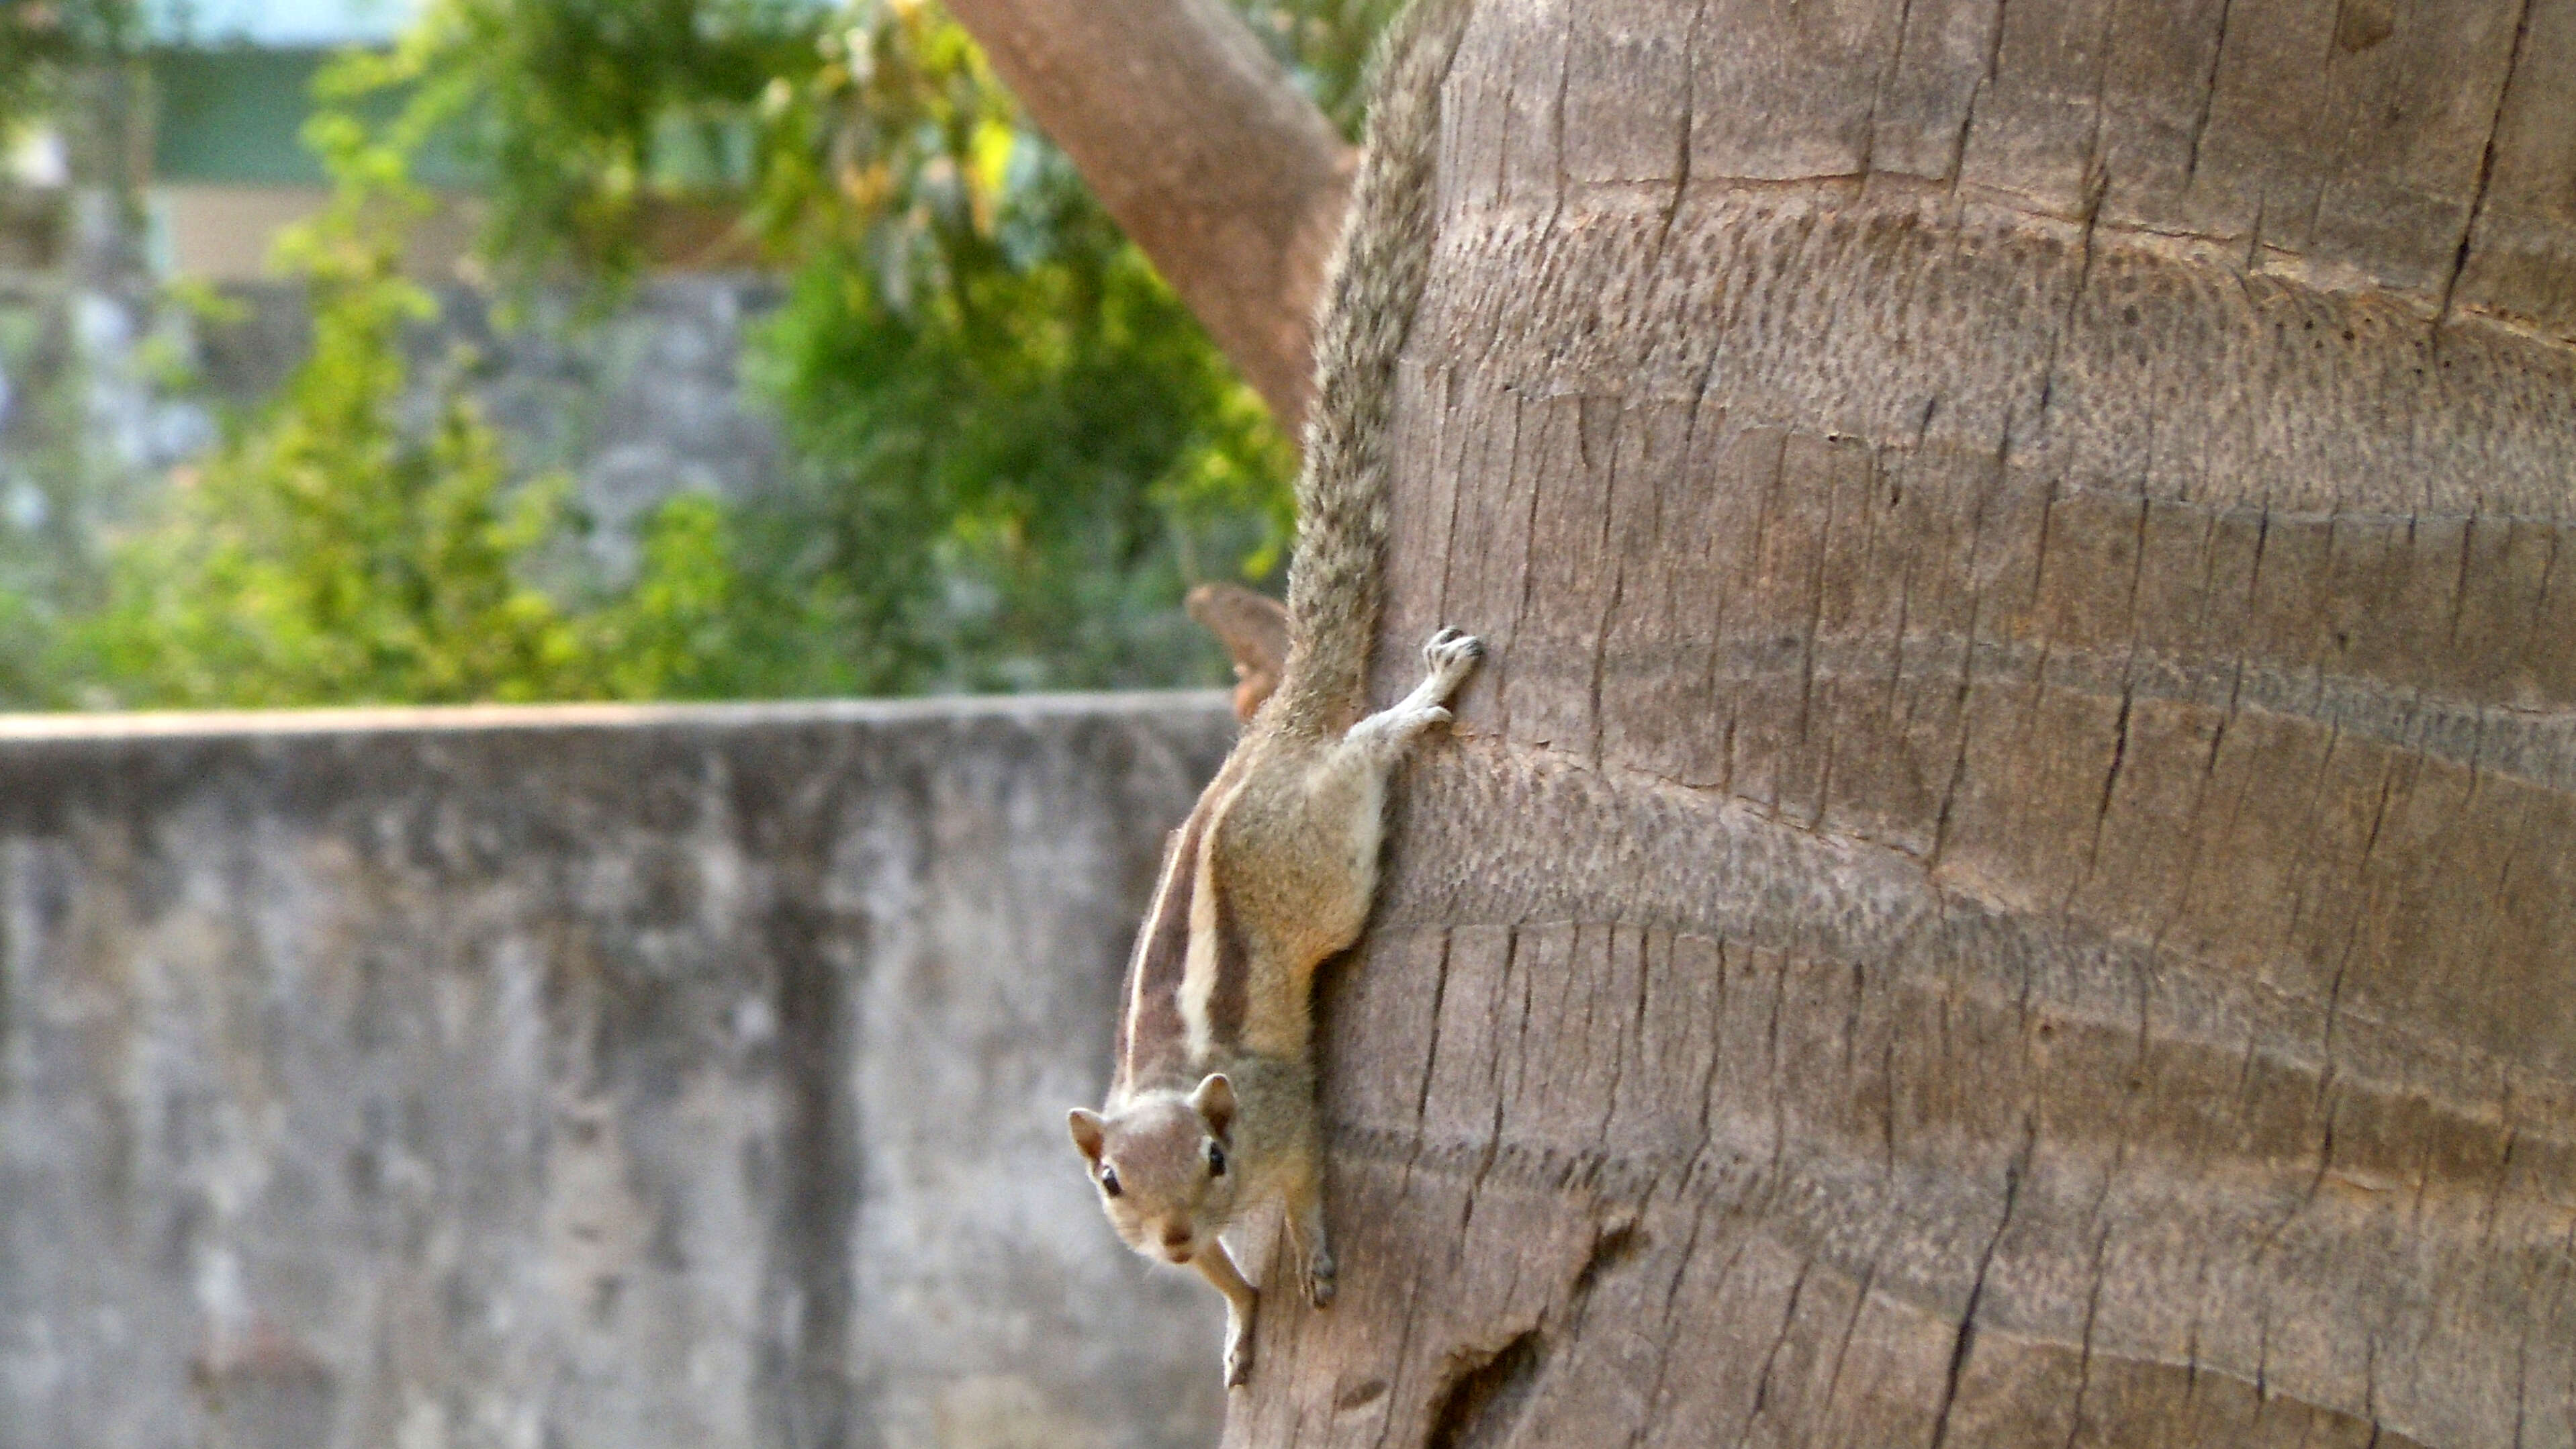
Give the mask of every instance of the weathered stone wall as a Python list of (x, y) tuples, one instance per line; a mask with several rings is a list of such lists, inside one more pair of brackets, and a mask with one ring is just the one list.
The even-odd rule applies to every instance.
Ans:
[(950, 703), (0, 720), (0, 1449), (208, 1446), (1045, 1446), (1049, 1449), (1212, 1443), (1219, 1409), (1214, 1306), (1192, 1281), (1151, 1273), (1111, 1240), (1063, 1143), (1061, 1109), (1100, 1090), (1121, 958), (1161, 843), (1232, 737), (1222, 698), (1195, 694)]

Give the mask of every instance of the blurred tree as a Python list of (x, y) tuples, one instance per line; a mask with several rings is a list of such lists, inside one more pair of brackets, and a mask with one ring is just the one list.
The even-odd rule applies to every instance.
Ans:
[(851, 581), (893, 684), (986, 687), (1168, 683), (1216, 678), (1215, 652), (1176, 611), (1192, 572), (1265, 573), (1278, 564), (1292, 452), (1176, 300), (1097, 208), (1060, 155), (1025, 129), (961, 28), (928, 6), (864, 5), (816, 47), (824, 61), (798, 85), (771, 85), (764, 96), (757, 220), (799, 268), (789, 300), (763, 337), (767, 384), (811, 473), (806, 499), (829, 570)]
[(349, 56), (325, 84), (339, 90), (402, 87), (410, 99), (400, 126), (409, 147), (454, 150), (492, 202), (486, 250), (516, 288), (553, 280), (604, 284), (598, 295), (611, 299), (643, 264), (643, 230), (652, 202), (683, 194), (736, 206), (751, 180), (755, 105), (775, 79), (808, 77), (818, 68), (817, 40), (829, 33), (834, 10), (813, 0), (434, 0), (394, 54)]
[[(94, 605), (102, 579), (97, 524), (120, 509), (142, 474), (101, 418), (146, 391), (163, 355), (151, 337), (135, 338), (121, 309), (136, 237), (128, 149), (132, 77), (125, 66), (139, 33), (133, 0), (0, 0), (0, 708), (46, 703), (58, 697), (61, 631), (66, 618)], [(90, 193), (87, 224), (74, 227), (66, 187)]]
[[(1158, 684), (1222, 678), (1222, 655), (1179, 615), (1179, 595), (1195, 577), (1266, 577), (1281, 564), (1294, 450), (1138, 253), (1119, 236), (1058, 153), (1030, 128), (962, 29), (932, 4), (859, 0), (836, 9), (772, 0), (443, 0), (394, 56), (368, 61), (377, 83), (411, 85), (410, 145), (450, 145), (494, 176), (488, 255), (516, 286), (569, 275), (598, 281), (608, 297), (636, 273), (653, 204), (725, 206), (791, 275), (787, 301), (758, 340), (756, 369), (801, 461), (800, 486), (692, 537), (722, 539), (747, 593), (772, 603), (724, 631), (735, 647), (773, 662), (757, 672), (766, 689), (788, 692)], [(1328, 101), (1346, 99), (1383, 0), (1304, 0), (1255, 17)], [(791, 645), (770, 630), (831, 628), (827, 647)]]
[[(1195, 578), (1269, 576), (1282, 562), (1294, 450), (1186, 312), (1002, 91), (964, 30), (930, 4), (860, 0), (837, 9), (776, 0), (441, 0), (394, 52), (347, 56), (321, 82), (330, 108), (310, 132), (338, 184), (333, 205), (291, 247), (315, 294), (314, 355), (118, 555), (110, 605), (83, 633), (82, 672), (120, 702), (178, 704), (765, 695), (1193, 683), (1223, 678), (1223, 655), (1177, 607)], [(425, 157), (484, 175), (492, 205), (485, 256), (506, 289), (573, 283), (609, 306), (644, 266), (656, 206), (721, 207), (789, 273), (785, 302), (756, 338), (752, 366), (798, 457), (794, 487), (746, 506), (684, 496), (646, 519), (637, 576), (611, 587), (558, 566), (573, 528), (560, 479), (515, 484), (501, 441), (449, 378), (426, 425), (408, 419), (403, 334), (431, 305), (397, 270), (403, 227), (421, 203), (409, 171)], [(1318, 1), (1262, 13), (1271, 38), (1317, 57), (1300, 73), (1328, 99), (1349, 94), (1360, 48), (1344, 27), (1376, 20), (1382, 4)], [(390, 122), (374, 98), (390, 90), (406, 97)]]
[(58, 101), (65, 83), (96, 64), (123, 56), (136, 35), (136, 9), (131, 0), (0, 0), (0, 140), (30, 118), (44, 114)]
[(410, 389), (401, 331), (430, 312), (431, 300), (398, 272), (405, 221), (425, 203), (406, 175), (403, 150), (374, 138), (350, 115), (325, 112), (307, 130), (336, 183), (329, 207), (284, 239), (281, 251), (312, 289), (314, 346), (277, 398), (199, 469), (180, 473), (159, 520), (115, 549), (107, 606), (80, 631), (90, 672), (118, 703), (185, 706), (534, 699), (586, 693), (579, 630), (554, 601), (527, 581), (529, 557), (562, 532), (559, 479), (513, 485), (499, 439), (451, 380), (426, 427), (409, 426), (400, 413)]

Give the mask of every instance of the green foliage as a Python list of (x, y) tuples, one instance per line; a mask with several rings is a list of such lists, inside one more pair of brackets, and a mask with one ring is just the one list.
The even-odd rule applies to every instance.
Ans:
[[(60, 634), (66, 617), (93, 603), (98, 583), (93, 518), (127, 483), (122, 461), (94, 440), (93, 381), (73, 337), (73, 317), (55, 289), (23, 277), (0, 291), (0, 538), (0, 708), (42, 704), (62, 698)], [(0, 160), (36, 127), (59, 120), (74, 141), (68, 158), (84, 180), (119, 178), (90, 162), (113, 145), (122, 92), (112, 82), (116, 66), (130, 55), (136, 14), (130, 0), (0, 0)], [(64, 219), (57, 205), (14, 193), (12, 179), (0, 175), (0, 228), (40, 252), (61, 243)]]
[(79, 627), (80, 662), (93, 690), (120, 704), (189, 707), (598, 698), (711, 698), (854, 687), (860, 679), (837, 644), (848, 618), (825, 581), (800, 593), (738, 564), (764, 554), (711, 499), (679, 496), (645, 520), (637, 575), (621, 590), (540, 589), (533, 580), (578, 542), (562, 476), (516, 481), (501, 438), (461, 387), (470, 358), (451, 358), (424, 425), (407, 418), (419, 396), (405, 346), (405, 330), (433, 315), (433, 301), (398, 271), (406, 221), (427, 203), (406, 172), (406, 155), (345, 113), (325, 112), (308, 133), (336, 182), (329, 209), (284, 239), (282, 259), (308, 283), (314, 315), (313, 349), (275, 398), (201, 469), (181, 475), (159, 518), (114, 549), (107, 605)]
[(7, 381), (8, 454), (0, 457), (0, 708), (48, 702), (56, 681), (55, 641), (64, 606), (92, 582), (88, 551), (66, 533), (77, 518), (65, 505), (80, 496), (92, 461), (76, 443), (85, 422), (77, 379), (63, 378), (64, 329), (58, 317), (37, 306), (0, 304), (0, 378)]
[(1275, 560), (1284, 517), (1273, 505), (1288, 458), (1264, 414), (1209, 354), (1168, 291), (1124, 248), (1060, 256), (1025, 269), (984, 271), (897, 313), (854, 258), (809, 267), (767, 336), (774, 390), (813, 480), (803, 502), (832, 572), (851, 580), (859, 616), (882, 649), (876, 683), (978, 687), (1169, 682), (1174, 655), (1189, 659), (1205, 646), (1176, 615), (1187, 545), (1227, 560)]
[(53, 105), (64, 82), (80, 69), (117, 59), (125, 55), (136, 34), (136, 11), (132, 0), (0, 0), (0, 142), (5, 142), (16, 126)]
[(392, 56), (345, 61), (330, 83), (344, 93), (392, 84), (410, 87), (404, 144), (450, 151), (479, 178), (492, 203), (488, 249), (518, 281), (571, 276), (623, 283), (640, 268), (646, 205), (658, 195), (737, 187), (748, 178), (744, 145), (751, 105), (776, 76), (806, 73), (816, 65), (815, 43), (832, 12), (810, 0), (439, 0)]
[[(787, 302), (760, 336), (754, 368), (799, 458), (797, 487), (728, 522), (736, 577), (771, 606), (729, 637), (772, 662), (757, 677), (790, 692), (1176, 683), (1221, 678), (1221, 655), (1177, 611), (1192, 578), (1270, 576), (1283, 558), (1293, 450), (1143, 259), (1116, 231), (1058, 153), (1031, 130), (961, 26), (919, 0), (855, 0), (837, 10), (753, 0), (668, 0), (627, 13), (607, 0), (446, 0), (385, 71), (418, 84), (414, 134), (455, 134), (498, 175), (490, 254), (505, 274), (525, 279), (576, 266), (614, 286), (640, 264), (650, 201), (726, 202), (792, 277)], [(775, 635), (825, 622), (842, 635), (835, 648), (785, 649)]]
[(427, 427), (407, 427), (400, 413), (410, 388), (402, 329), (430, 314), (430, 300), (397, 270), (405, 217), (422, 204), (396, 150), (373, 142), (350, 117), (324, 114), (309, 131), (337, 183), (330, 207), (288, 239), (284, 250), (312, 289), (314, 349), (269, 408), (166, 499), (166, 516), (116, 549), (107, 606), (82, 631), (96, 675), (120, 703), (189, 706), (545, 698), (580, 692), (579, 633), (557, 604), (525, 580), (528, 559), (562, 530), (560, 479), (514, 486), (497, 436), (456, 388), (446, 388)]
[(1216, 675), (1216, 652), (1176, 611), (1191, 571), (1264, 572), (1279, 561), (1292, 452), (1137, 250), (1122, 240), (1058, 153), (1029, 134), (960, 28), (927, 6), (860, 6), (801, 89), (770, 91), (763, 207), (772, 229), (803, 258), (792, 295), (765, 335), (766, 383), (809, 470), (804, 506), (880, 651), (879, 685), (979, 688), (1166, 683)]
[[(284, 387), (114, 557), (108, 605), (78, 630), (80, 674), (122, 703), (188, 705), (567, 698), (663, 698), (1214, 682), (1222, 656), (1177, 609), (1194, 578), (1271, 576), (1283, 561), (1293, 450), (1170, 293), (1015, 108), (961, 27), (920, 0), (855, 0), (835, 10), (791, 0), (439, 0), (402, 47), (332, 66), (309, 140), (327, 159), (337, 193), (288, 253), (314, 291), (315, 350)], [(450, 369), (424, 408), (403, 344), (431, 303), (396, 267), (421, 165), (463, 161), (489, 179), (488, 262), (514, 287), (579, 278), (605, 306), (650, 259), (655, 206), (720, 206), (789, 276), (785, 302), (757, 335), (750, 365), (792, 444), (794, 484), (750, 505), (675, 497), (642, 524), (635, 576), (612, 588), (584, 571), (563, 479), (521, 480)], [(1256, 16), (1329, 105), (1351, 96), (1363, 36), (1386, 0), (1306, 0)]]
[(640, 531), (641, 565), (632, 585), (599, 604), (583, 619), (584, 676), (593, 694), (626, 700), (765, 698), (858, 693), (871, 677), (871, 648), (840, 579), (827, 572), (783, 565), (800, 547), (777, 514), (732, 512), (705, 495), (683, 494), (667, 500), (646, 519)]

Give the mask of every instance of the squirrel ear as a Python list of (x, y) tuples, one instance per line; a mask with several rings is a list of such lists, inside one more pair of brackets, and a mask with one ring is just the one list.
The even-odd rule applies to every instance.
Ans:
[(1068, 1124), (1072, 1140), (1084, 1157), (1095, 1163), (1100, 1160), (1105, 1146), (1105, 1121), (1098, 1113), (1082, 1108), (1075, 1108), (1068, 1113)]
[(1189, 1103), (1208, 1125), (1212, 1135), (1224, 1138), (1236, 1113), (1236, 1098), (1229, 1079), (1220, 1072), (1205, 1077), (1190, 1096)]

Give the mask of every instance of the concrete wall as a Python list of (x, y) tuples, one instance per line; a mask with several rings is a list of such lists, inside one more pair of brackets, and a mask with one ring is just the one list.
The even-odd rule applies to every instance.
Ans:
[(1173, 1446), (1214, 1442), (1219, 1317), (1197, 1283), (1153, 1272), (1114, 1245), (1063, 1140), (1062, 1108), (1101, 1089), (1118, 969), (1160, 845), (1233, 734), (1220, 697), (1194, 694), (914, 704), (431, 712), (252, 717), (0, 719), (0, 1449), (269, 1445), (653, 1449), (657, 1446)]

